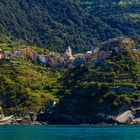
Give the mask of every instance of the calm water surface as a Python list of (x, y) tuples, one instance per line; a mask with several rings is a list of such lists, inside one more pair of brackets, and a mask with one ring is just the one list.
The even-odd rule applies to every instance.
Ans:
[(18, 125), (20, 126), (0, 126), (0, 140), (140, 140), (140, 126), (50, 126), (46, 125), (40, 126), (24, 126)]

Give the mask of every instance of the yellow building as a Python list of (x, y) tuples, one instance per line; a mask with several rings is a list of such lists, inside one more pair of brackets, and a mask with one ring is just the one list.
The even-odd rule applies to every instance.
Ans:
[(3, 59), (4, 57), (3, 53), (0, 53), (0, 59)]
[(123, 48), (132, 49), (134, 45), (134, 41), (132, 39), (128, 38), (123, 38), (121, 42), (121, 47)]

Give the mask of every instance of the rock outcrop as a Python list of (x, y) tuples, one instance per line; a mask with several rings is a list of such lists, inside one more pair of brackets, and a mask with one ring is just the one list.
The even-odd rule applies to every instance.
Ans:
[(109, 114), (100, 113), (89, 115), (75, 115), (57, 114), (41, 114), (37, 116), (37, 121), (42, 122), (47, 122), (49, 124), (140, 124), (140, 107), (133, 107), (131, 106), (130, 108), (126, 107), (126, 110), (121, 111), (116, 114), (112, 115), (114, 114), (109, 115)]
[(116, 117), (115, 118), (116, 121), (123, 124), (140, 124), (140, 107), (134, 107), (129, 110), (127, 110), (121, 113)]

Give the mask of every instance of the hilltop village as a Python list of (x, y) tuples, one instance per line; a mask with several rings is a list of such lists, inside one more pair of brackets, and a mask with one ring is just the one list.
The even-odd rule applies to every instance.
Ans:
[(125, 37), (116, 37), (118, 38), (113, 38), (99, 44), (94, 45), (91, 49), (85, 53), (81, 53), (73, 54), (72, 51), (71, 47), (68, 47), (68, 48), (65, 53), (61, 54), (52, 52), (47, 54), (40, 54), (36, 51), (32, 50), (30, 47), (22, 49), (19, 49), (13, 48), (10, 50), (4, 50), (0, 49), (0, 60), (12, 60), (12, 58), (17, 57), (29, 58), (31, 61), (36, 62), (37, 62), (47, 68), (55, 67), (54, 68), (58, 67), (59, 68), (63, 68), (74, 65), (79, 65), (89, 63), (94, 67), (99, 65), (106, 59), (110, 57), (115, 54), (118, 55), (124, 50), (122, 49), (126, 49), (132, 52), (135, 52), (137, 48), (137, 47), (134, 46), (134, 42), (131, 38)]

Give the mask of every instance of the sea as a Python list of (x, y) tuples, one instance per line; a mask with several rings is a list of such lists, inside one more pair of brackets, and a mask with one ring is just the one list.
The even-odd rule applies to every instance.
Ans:
[(80, 125), (74, 126), (64, 125), (66, 126), (60, 125), (62, 126), (56, 125), (2, 125), (4, 126), (0, 126), (0, 140), (140, 140), (140, 126), (96, 126)]

